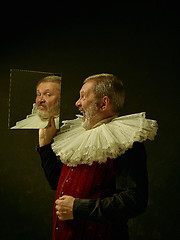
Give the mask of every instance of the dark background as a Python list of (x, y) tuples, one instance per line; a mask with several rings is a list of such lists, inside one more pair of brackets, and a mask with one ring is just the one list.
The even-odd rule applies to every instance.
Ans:
[[(12, 5), (1, 7), (0, 24), (1, 28), (0, 61), (0, 105), (1, 109), (0, 116), (0, 134), (1, 138), (0, 147), (0, 217), (0, 238), (4, 240), (11, 239), (42, 240), (51, 239), (52, 211), (55, 192), (50, 189), (41, 168), (39, 156), (36, 151), (36, 145), (38, 141), (38, 130), (8, 130), (7, 122), (8, 110), (9, 70), (13, 68), (28, 70), (52, 72), (59, 72), (63, 75), (62, 92), (62, 119), (71, 119), (75, 117), (77, 110), (74, 104), (78, 97), (80, 87), (84, 78), (90, 75), (103, 72), (114, 73), (123, 81), (126, 88), (126, 101), (123, 114), (135, 113), (143, 111), (147, 111), (147, 117), (158, 121), (159, 125), (158, 134), (154, 142), (147, 141), (146, 145), (148, 157), (149, 185), (149, 203), (147, 212), (129, 222), (130, 235), (132, 240), (160, 240), (179, 239), (180, 235), (179, 230), (179, 166), (179, 88), (179, 43), (178, 39), (179, 31), (179, 12), (178, 7), (165, 1), (161, 2), (152, 1), (145, 4), (123, 4), (103, 3), (99, 6), (96, 2), (72, 3), (67, 1), (66, 3), (37, 5), (29, 2), (19, 5)], [(21, 105), (25, 106), (25, 98)]]

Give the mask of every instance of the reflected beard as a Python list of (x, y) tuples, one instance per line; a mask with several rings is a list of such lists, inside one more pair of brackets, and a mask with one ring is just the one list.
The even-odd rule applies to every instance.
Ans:
[(83, 123), (82, 125), (86, 130), (91, 129), (96, 122), (98, 116), (99, 110), (99, 109), (96, 102), (94, 103), (90, 106), (88, 108), (85, 112), (84, 110), (81, 106), (79, 109), (80, 112), (83, 113)]
[[(49, 109), (47, 105), (44, 103), (39, 104), (36, 108), (38, 115), (41, 119), (42, 120), (48, 120), (53, 116), (57, 116), (59, 114), (60, 110), (60, 101), (58, 101)], [(43, 106), (47, 109), (45, 110), (44, 111), (38, 108), (39, 106)]]

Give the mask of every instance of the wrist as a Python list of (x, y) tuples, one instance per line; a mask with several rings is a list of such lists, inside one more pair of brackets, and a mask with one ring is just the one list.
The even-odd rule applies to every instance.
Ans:
[(41, 147), (51, 144), (53, 141), (53, 139), (48, 139), (50, 140), (44, 139), (39, 139), (39, 147)]
[(42, 152), (47, 151), (47, 149), (51, 149), (51, 147), (52, 141), (51, 143), (43, 146), (40, 146), (39, 143), (36, 147), (36, 149), (39, 153)]

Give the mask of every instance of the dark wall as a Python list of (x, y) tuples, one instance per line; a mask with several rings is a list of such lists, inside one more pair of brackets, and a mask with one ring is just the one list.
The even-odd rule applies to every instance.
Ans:
[(55, 192), (50, 189), (41, 168), (39, 156), (36, 151), (36, 145), (38, 141), (38, 130), (7, 130), (9, 74), (9, 69), (13, 68), (51, 72), (58, 72), (63, 75), (62, 92), (62, 119), (69, 119), (74, 118), (77, 111), (74, 104), (78, 97), (80, 87), (84, 78), (92, 74), (106, 72), (116, 74), (124, 82), (126, 89), (126, 101), (124, 114), (146, 111), (148, 118), (156, 119), (159, 124), (158, 134), (154, 142), (146, 142), (146, 146), (148, 157), (149, 185), (149, 204), (147, 212), (129, 223), (131, 239), (136, 240), (155, 240), (178, 239), (179, 219), (178, 215), (179, 209), (179, 154), (178, 138), (179, 104), (178, 61), (179, 57), (178, 28), (178, 15), (175, 6), (169, 6), (164, 2), (158, 5), (154, 3), (142, 5), (138, 4), (113, 6), (113, 4), (99, 7), (93, 2), (83, 6), (79, 3), (69, 6), (67, 4), (38, 9), (34, 6), (27, 6), (16, 9), (12, 7), (2, 10), (5, 14), (1, 15), (0, 78), (1, 83), (0, 94), (1, 120), (0, 129), (1, 142), (0, 153), (0, 193), (1, 225), (0, 229), (1, 239), (34, 239), (51, 239), (52, 210)]

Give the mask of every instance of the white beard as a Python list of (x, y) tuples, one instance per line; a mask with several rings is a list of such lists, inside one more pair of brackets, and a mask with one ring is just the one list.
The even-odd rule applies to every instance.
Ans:
[[(99, 109), (96, 102), (95, 102), (86, 110), (85, 115), (85, 120), (82, 125), (83, 125), (83, 126), (86, 130), (91, 129), (96, 122), (99, 111)], [(82, 110), (84, 109), (80, 108)], [(81, 111), (83, 112), (85, 111)]]
[(49, 110), (48, 108), (45, 104), (44, 106), (46, 107), (46, 111), (45, 111), (38, 109), (37, 105), (36, 108), (37, 113), (41, 119), (41, 120), (45, 120), (49, 119), (48, 120), (53, 116), (57, 116), (59, 114), (60, 108), (60, 101), (57, 101)]
[[(33, 105), (32, 113), (26, 116), (26, 118), (20, 121), (16, 122), (16, 125), (10, 128), (13, 129), (42, 129), (46, 127), (48, 123), (49, 119), (41, 119), (38, 113), (37, 108), (35, 102)], [(55, 113), (57, 114), (52, 116), (56, 117), (54, 118), (55, 122), (56, 128), (59, 129), (59, 114)]]

